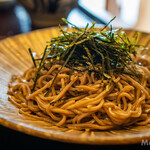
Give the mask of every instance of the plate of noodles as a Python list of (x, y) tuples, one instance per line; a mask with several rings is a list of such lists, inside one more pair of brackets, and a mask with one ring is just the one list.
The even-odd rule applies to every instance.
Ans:
[(73, 143), (92, 144), (126, 144), (139, 143), (143, 140), (150, 140), (150, 57), (148, 48), (150, 48), (150, 34), (128, 30), (116, 29), (107, 26), (113, 19), (101, 29), (95, 29), (95, 23), (82, 29), (63, 19), (65, 22), (70, 24), (73, 28), (56, 27), (33, 31), (29, 33), (13, 36), (0, 41), (0, 124), (9, 128), (31, 135), (47, 139)]

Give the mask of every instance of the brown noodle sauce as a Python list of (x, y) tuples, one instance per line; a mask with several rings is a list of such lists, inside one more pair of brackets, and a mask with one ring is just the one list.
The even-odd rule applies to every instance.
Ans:
[(34, 83), (33, 79), (38, 68), (32, 67), (25, 71), (23, 75), (16, 76), (12, 76), (12, 80), (10, 81), (8, 93), (9, 95), (9, 99), (15, 106), (19, 108), (19, 113), (41, 120), (45, 121), (57, 126), (62, 127), (78, 130), (90, 129), (91, 130), (106, 130), (121, 127), (133, 125), (145, 125), (150, 123), (150, 67), (150, 63), (146, 57), (141, 56), (143, 55), (138, 54), (134, 61), (139, 62), (145, 66), (137, 65), (137, 69), (140, 73), (140, 79), (136, 77), (132, 77), (124, 74), (120, 75), (112, 75), (112, 80), (108, 82), (108, 80), (101, 80), (96, 77), (94, 72), (90, 73), (88, 71), (82, 72), (76, 72), (78, 71), (71, 72), (71, 69), (63, 67), (56, 79), (49, 94), (45, 97), (46, 90), (49, 88), (57, 72), (61, 66), (57, 64), (53, 65), (49, 71), (42, 70), (37, 82), (34, 92), (32, 92), (32, 88)]

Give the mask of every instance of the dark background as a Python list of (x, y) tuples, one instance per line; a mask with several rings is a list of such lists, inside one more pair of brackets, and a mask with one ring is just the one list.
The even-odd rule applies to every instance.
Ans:
[(36, 148), (44, 150), (45, 149), (57, 149), (57, 150), (61, 148), (61, 150), (143, 150), (150, 149), (150, 145), (148, 146), (141, 146), (141, 144), (125, 145), (119, 145), (119, 142), (118, 145), (105, 145), (101, 146), (97, 145), (86, 145), (76, 144), (66, 143), (49, 140), (44, 139), (32, 136), (22, 133), (12, 130), (2, 126), (0, 126), (0, 150), (3, 146), (4, 149), (9, 148), (14, 149), (12, 148), (23, 149), (30, 148), (38, 149)]

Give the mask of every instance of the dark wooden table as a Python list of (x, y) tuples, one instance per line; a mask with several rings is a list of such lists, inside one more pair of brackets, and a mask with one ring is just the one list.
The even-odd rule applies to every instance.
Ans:
[(43, 139), (36, 137), (24, 134), (7, 128), (2, 126), (0, 126), (0, 147), (9, 148), (24, 148), (24, 149), (32, 147), (35, 149), (39, 149), (42, 148), (42, 150), (47, 149), (54, 149), (56, 150), (61, 148), (61, 150), (137, 150), (146, 149), (150, 148), (149, 146), (141, 146), (141, 144), (125, 145), (119, 145), (119, 142), (118, 145), (107, 145), (103, 146), (93, 145), (84, 145), (78, 144), (64, 143), (56, 141), (49, 140)]
[[(32, 147), (35, 149), (38, 148), (38, 149), (42, 148), (42, 150), (47, 149), (57, 149), (61, 148), (61, 150), (67, 150), (65, 149), (72, 150), (95, 150), (93, 149), (102, 150), (107, 150), (111, 149), (118, 150), (132, 150), (137, 149), (135, 150), (142, 149), (150, 149), (150, 145), (148, 146), (141, 146), (141, 144), (129, 145), (119, 145), (119, 142), (117, 146), (109, 145), (102, 146), (90, 145), (84, 145), (65, 143), (43, 139), (18, 132), (2, 126), (0, 126), (0, 149), (2, 150), (2, 147), (6, 149), (9, 148), (20, 148), (18, 149), (24, 148), (24, 149)], [(18, 16), (17, 13), (18, 9), (22, 9), (22, 7), (17, 4), (15, 4), (8, 8), (6, 8), (0, 9), (0, 39), (3, 39), (9, 36), (12, 36), (21, 33), (28, 32), (38, 28), (32, 27), (29, 18), (25, 18), (20, 21)]]

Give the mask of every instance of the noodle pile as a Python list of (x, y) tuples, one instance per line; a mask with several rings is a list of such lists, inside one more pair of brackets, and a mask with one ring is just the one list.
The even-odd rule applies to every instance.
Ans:
[(36, 84), (34, 92), (32, 89), (34, 84), (33, 79), (35, 76), (38, 68), (34, 67), (29, 68), (23, 75), (19, 76), (13, 76), (9, 85), (9, 100), (18, 107), (20, 113), (34, 118), (48, 122), (52, 124), (60, 127), (64, 127), (77, 130), (105, 130), (133, 125), (145, 125), (150, 123), (150, 69), (149, 71), (150, 62), (141, 55), (139, 54), (135, 59), (136, 62), (142, 64), (136, 66), (139, 73), (138, 77), (125, 74), (112, 74), (110, 80), (98, 78), (94, 72), (82, 71), (84, 72), (77, 71), (73, 71), (69, 68), (63, 67), (57, 76), (51, 89), (51, 90), (46, 97), (45, 95), (53, 80), (61, 66), (60, 64), (55, 64), (48, 70), (42, 69), (39, 77)]
[(59, 28), (62, 34), (48, 41), (42, 56), (37, 58), (33, 56), (31, 49), (29, 47), (29, 51), (34, 65), (23, 73), (25, 74), (19, 76), (13, 75), (9, 85), (9, 100), (18, 107), (20, 113), (30, 117), (48, 122), (52, 125), (77, 130), (106, 130), (126, 127), (133, 125), (145, 125), (150, 123), (150, 62), (148, 56), (142, 56), (139, 52), (137, 55), (137, 49), (141, 46), (136, 44), (138, 34), (130, 40), (121, 29), (113, 29), (111, 25), (111, 29), (106, 30), (107, 26), (116, 18), (114, 17), (104, 28), (96, 30), (94, 27), (95, 21), (90, 28), (88, 23), (84, 29), (82, 29), (77, 27), (63, 18), (64, 21), (72, 26), (72, 33), (59, 26)]

